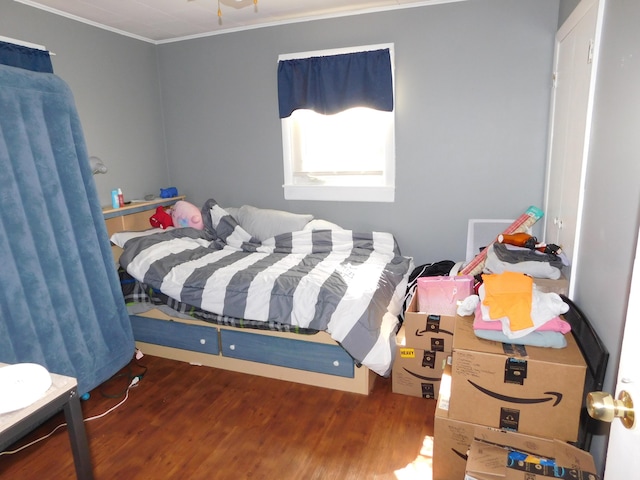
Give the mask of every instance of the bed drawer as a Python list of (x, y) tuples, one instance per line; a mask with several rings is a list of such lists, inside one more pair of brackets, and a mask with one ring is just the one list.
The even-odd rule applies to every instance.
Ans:
[(135, 340), (148, 343), (215, 355), (219, 354), (219, 350), (218, 333), (217, 328), (186, 324), (174, 321), (153, 319), (135, 315), (130, 316)]
[(354, 378), (354, 361), (340, 346), (316, 343), (304, 341), (222, 329), (220, 332), (222, 351), (223, 356), (256, 362), (345, 377)]

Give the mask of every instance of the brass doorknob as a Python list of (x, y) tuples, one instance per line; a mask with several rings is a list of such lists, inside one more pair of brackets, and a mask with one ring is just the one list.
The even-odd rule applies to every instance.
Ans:
[(606, 422), (612, 422), (615, 418), (619, 418), (627, 429), (632, 428), (635, 422), (635, 418), (633, 402), (630, 394), (625, 391), (621, 391), (617, 399), (614, 399), (609, 393), (603, 392), (590, 392), (587, 396), (587, 410), (590, 416), (595, 419)]

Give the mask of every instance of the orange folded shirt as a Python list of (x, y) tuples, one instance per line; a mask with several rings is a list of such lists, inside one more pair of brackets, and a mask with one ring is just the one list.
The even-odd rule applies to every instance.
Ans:
[(482, 275), (485, 293), (483, 304), (489, 308), (489, 315), (491, 319), (498, 319), (507, 316), (512, 331), (520, 330), (534, 326), (531, 316), (533, 289), (533, 279), (521, 273), (508, 271), (498, 274)]

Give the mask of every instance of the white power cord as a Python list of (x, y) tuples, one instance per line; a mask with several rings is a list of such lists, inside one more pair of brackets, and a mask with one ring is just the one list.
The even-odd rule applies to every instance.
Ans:
[[(84, 422), (87, 422), (102, 418), (112, 412), (123, 404), (128, 398), (130, 388), (136, 387), (140, 380), (139, 376), (135, 376), (129, 385), (126, 390), (124, 399), (117, 404), (101, 414), (84, 419)], [(67, 426), (67, 423), (62, 423), (54, 428), (50, 433), (31, 442), (13, 451), (4, 451), (0, 452), (0, 456), (5, 455), (11, 455), (19, 452), (37, 443), (50, 437), (58, 430), (63, 427)]]

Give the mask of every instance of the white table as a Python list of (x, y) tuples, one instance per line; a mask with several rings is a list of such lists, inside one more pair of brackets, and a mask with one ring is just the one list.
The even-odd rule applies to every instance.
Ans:
[[(77, 382), (75, 378), (51, 373), (52, 384), (43, 397), (29, 406), (19, 410), (0, 415), (0, 452), (43, 423), (59, 411), (64, 410), (73, 455), (77, 478), (84, 480), (93, 479), (91, 461), (77, 387)], [(0, 363), (0, 367), (7, 365)]]

